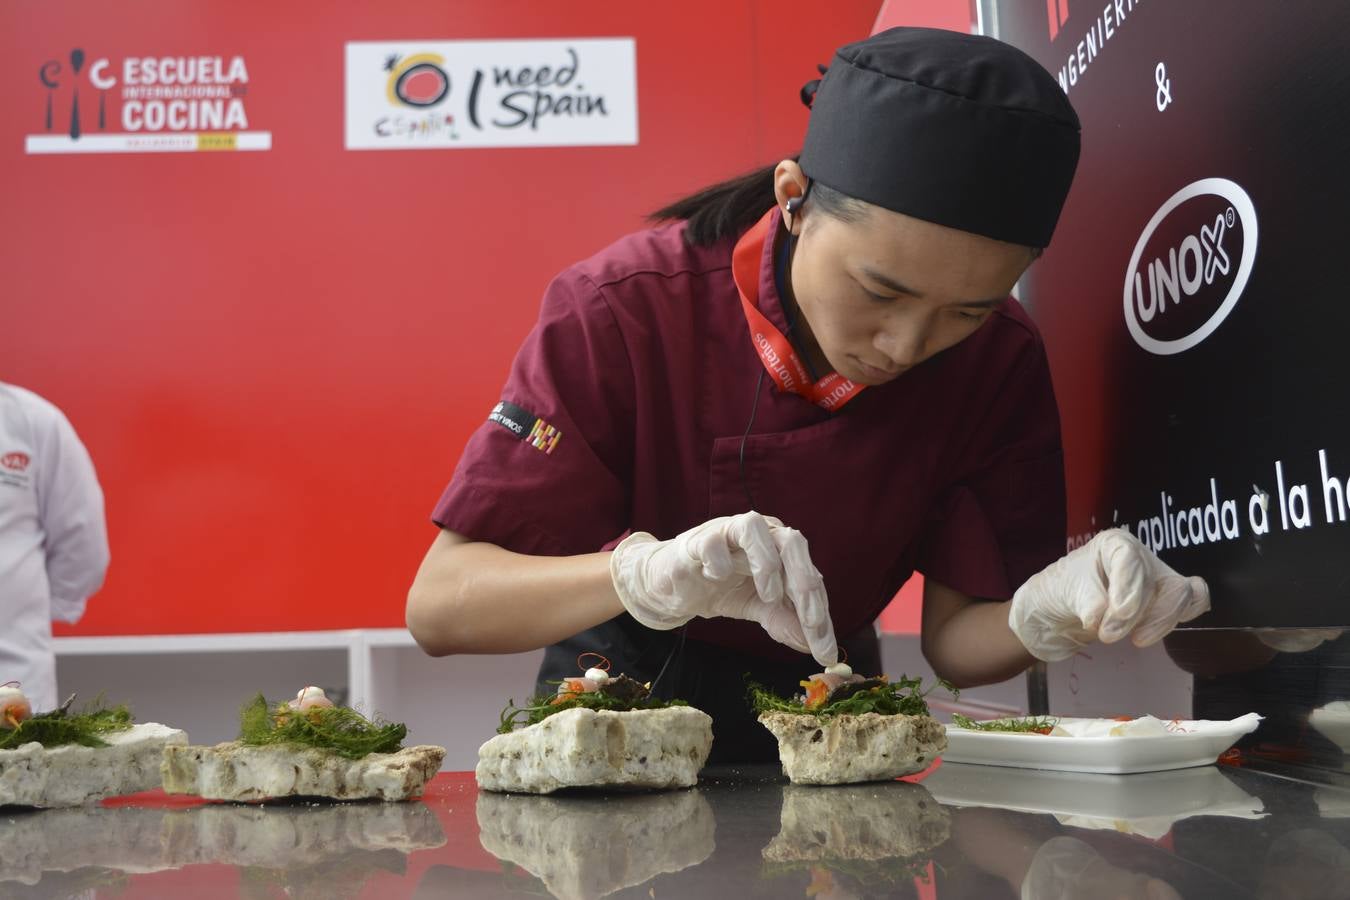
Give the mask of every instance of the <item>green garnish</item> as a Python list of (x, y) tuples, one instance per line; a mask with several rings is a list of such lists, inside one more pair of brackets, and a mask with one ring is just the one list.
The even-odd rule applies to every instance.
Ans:
[(109, 745), (101, 736), (131, 728), (132, 722), (131, 713), (125, 705), (108, 708), (103, 707), (100, 699), (96, 699), (80, 713), (72, 714), (64, 707), (25, 719), (13, 730), (0, 730), (0, 750), (13, 749), (28, 743), (36, 742), (48, 747), (76, 744), (89, 747), (105, 747)]
[(925, 697), (939, 686), (957, 697), (959, 690), (942, 678), (934, 685), (923, 691), (921, 679), (902, 676), (898, 681), (887, 681), (839, 700), (814, 707), (807, 706), (804, 697), (784, 699), (758, 683), (748, 681), (748, 692), (751, 705), (756, 713), (775, 712), (810, 715), (825, 718), (841, 715), (860, 715), (871, 712), (883, 715), (900, 715), (929, 716), (930, 712)]
[[(542, 721), (547, 717), (566, 710), (576, 708), (622, 712), (637, 710), (658, 709), (689, 705), (684, 700), (664, 700), (651, 697), (648, 689), (625, 676), (610, 679), (613, 686), (625, 685), (626, 689), (616, 694), (606, 693), (606, 684), (596, 690), (563, 694), (540, 694), (531, 698), (526, 705), (517, 707), (512, 698), (502, 712), (497, 733), (508, 734), (519, 725), (527, 727)], [(546, 682), (550, 684), (562, 684), (560, 680)]]
[(371, 721), (356, 711), (342, 707), (315, 707), (302, 711), (291, 709), (284, 702), (271, 706), (262, 694), (258, 694), (242, 708), (239, 741), (248, 745), (292, 744), (331, 751), (347, 759), (360, 759), (371, 753), (389, 753), (399, 750), (407, 730), (404, 724)]
[(994, 720), (983, 722), (977, 722), (959, 714), (953, 714), (953, 724), (964, 729), (986, 732), (1021, 733), (1029, 733), (1048, 734), (1058, 723), (1058, 717), (1032, 717)]

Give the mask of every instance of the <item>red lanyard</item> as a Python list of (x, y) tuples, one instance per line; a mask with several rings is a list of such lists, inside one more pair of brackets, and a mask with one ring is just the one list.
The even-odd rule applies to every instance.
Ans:
[(733, 277), (738, 289), (754, 346), (765, 368), (781, 391), (796, 393), (828, 411), (836, 411), (859, 393), (864, 387), (833, 372), (814, 382), (789, 340), (762, 314), (757, 305), (760, 270), (765, 240), (769, 238), (773, 209), (740, 238), (733, 251)]

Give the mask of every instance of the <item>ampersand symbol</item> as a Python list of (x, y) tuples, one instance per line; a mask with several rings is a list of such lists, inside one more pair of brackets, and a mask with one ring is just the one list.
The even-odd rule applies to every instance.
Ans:
[(1155, 69), (1155, 82), (1157, 86), (1156, 101), (1157, 109), (1162, 112), (1172, 101), (1170, 89), (1170, 80), (1167, 76), (1164, 63), (1159, 62)]

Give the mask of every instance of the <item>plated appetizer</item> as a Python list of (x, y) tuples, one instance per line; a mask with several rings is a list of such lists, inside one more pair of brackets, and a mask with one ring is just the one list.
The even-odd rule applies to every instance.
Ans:
[(0, 685), (0, 806), (63, 807), (87, 805), (103, 798), (160, 787), (159, 761), (165, 746), (187, 744), (185, 732), (155, 723), (135, 724), (126, 706), (105, 707), (98, 699), (77, 712), (71, 710), (74, 694), (58, 709), (35, 714), (17, 682)]
[(920, 680), (905, 678), (892, 682), (885, 675), (870, 678), (855, 674), (846, 663), (836, 664), (800, 683), (805, 692), (787, 700), (754, 683), (750, 687), (750, 699), (759, 721), (777, 737), (783, 771), (794, 784), (841, 784), (892, 779), (924, 770), (947, 748), (944, 727), (930, 716)]
[(427, 745), (402, 748), (406, 727), (402, 724), (372, 721), (353, 709), (334, 705), (320, 688), (304, 687), (292, 701), (272, 704), (259, 693), (242, 709), (239, 739), (213, 746), (183, 746), (166, 748), (162, 765), (164, 791), (171, 793), (197, 795), (207, 799), (249, 801), (299, 796), (339, 800), (372, 799), (403, 801), (417, 795), (439, 768), (446, 751), (442, 747)]
[(1254, 712), (1228, 721), (1161, 719), (1152, 716), (1104, 718), (1051, 717), (1007, 718), (979, 722), (957, 715), (947, 729), (948, 749), (944, 755), (947, 762), (983, 764), (1074, 772), (1121, 774), (1162, 771), (1212, 764), (1241, 737), (1257, 729), (1262, 718)]
[(610, 676), (608, 661), (596, 654), (582, 654), (577, 667), (583, 668), (582, 660), (594, 655), (600, 665), (585, 668), (584, 675), (561, 680), (555, 693), (535, 697), (523, 707), (510, 702), (502, 713), (499, 734), (480, 746), (476, 777), (480, 789), (543, 794), (567, 787), (671, 788), (692, 786), (712, 747), (712, 718), (681, 700), (662, 700), (651, 696), (650, 686), (623, 675)]
[(982, 721), (975, 721), (958, 714), (953, 714), (953, 725), (964, 730), (994, 733), (1040, 735), (1058, 737), (1127, 737), (1192, 734), (1197, 733), (1196, 722), (1178, 719), (1164, 720), (1148, 715), (1136, 717), (1125, 715), (1109, 718), (1062, 718), (1050, 716), (1040, 717), (1006, 718)]

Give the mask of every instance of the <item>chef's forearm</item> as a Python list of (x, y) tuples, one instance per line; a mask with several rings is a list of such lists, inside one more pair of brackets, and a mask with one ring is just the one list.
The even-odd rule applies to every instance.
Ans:
[(605, 621), (624, 612), (609, 575), (608, 552), (564, 557), (529, 556), (512, 552), (492, 544), (468, 541), (450, 532), (442, 532), (426, 555), (407, 598), (406, 619), (410, 631), (425, 652), (437, 656), (459, 653), (511, 653), (541, 648)]
[(1008, 626), (1009, 601), (1003, 602), (977, 600), (930, 580), (925, 583), (922, 631), (922, 648), (926, 658), (937, 674), (961, 688), (1004, 681), (1021, 673), (1036, 661)]

